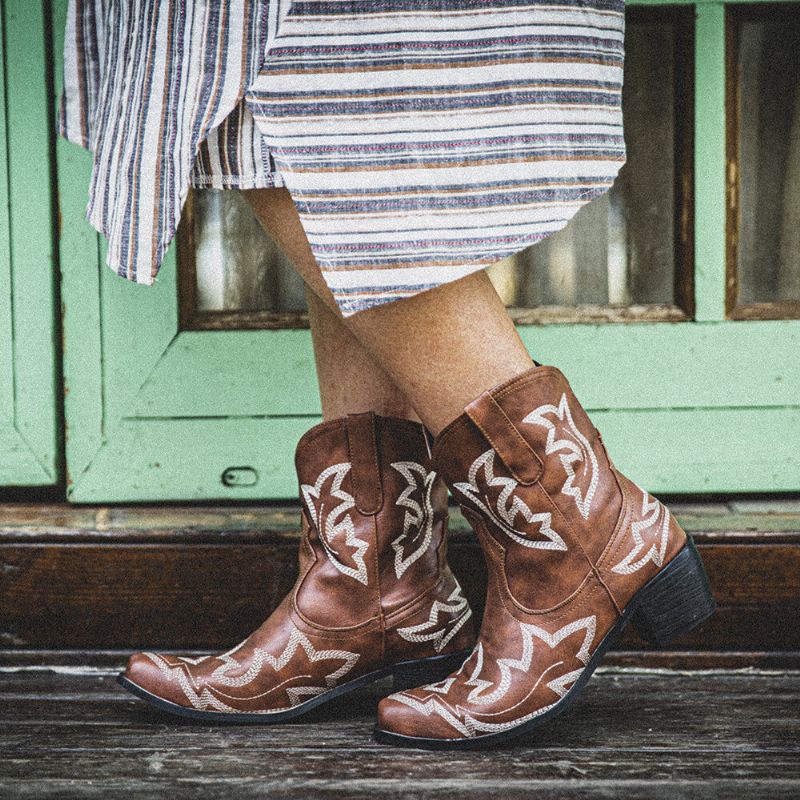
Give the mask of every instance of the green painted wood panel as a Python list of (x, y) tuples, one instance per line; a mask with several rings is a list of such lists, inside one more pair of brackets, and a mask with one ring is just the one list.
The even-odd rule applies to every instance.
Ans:
[[(519, 330), (530, 353), (540, 361), (559, 365), (568, 375), (583, 403), (592, 408), (671, 408), (796, 405), (800, 396), (800, 370), (797, 364), (800, 347), (800, 321), (728, 322), (699, 324), (561, 325), (523, 326)], [(212, 417), (224, 409), (226, 416), (320, 414), (310, 339), (306, 331), (288, 330), (271, 333), (257, 331), (185, 332), (171, 342), (137, 394), (133, 414), (138, 417)], [(758, 380), (742, 378), (761, 374)], [(182, 389), (192, 384), (191, 393)]]
[[(102, 398), (103, 394), (103, 366), (101, 357), (102, 323), (100, 296), (99, 236), (85, 219), (84, 214), (88, 196), (91, 160), (84, 150), (56, 135), (55, 146), (58, 169), (58, 198), (61, 221), (59, 240), (59, 257), (61, 268), (61, 300), (63, 323), (62, 335), (64, 374), (64, 441), (67, 470), (66, 479), (68, 493), (70, 488), (70, 473), (80, 474), (103, 444)], [(63, 44), (67, 5), (66, 0), (57, 0), (53, 4), (53, 42), (55, 77), (55, 103), (59, 97), (63, 76)]]
[[(13, 425), (13, 353), (10, 344), (13, 340), (10, 232), (10, 208), (8, 190), (7, 137), (6, 133), (7, 119), (7, 109), (5, 87), (5, 55), (3, 37), (0, 35), (0, 68), (2, 75), (0, 82), (0, 261), (4, 266), (0, 270), (0, 430), (9, 430)], [(0, 30), (2, 30), (2, 10), (0, 10)], [(0, 452), (8, 453), (3, 448)]]
[[(70, 495), (73, 502), (92, 502), (102, 497), (104, 502), (195, 500), (218, 498), (237, 500), (296, 497), (297, 484), (293, 466), (294, 446), (303, 432), (320, 418), (299, 417), (271, 418), (219, 418), (123, 419), (115, 430), (115, 435), (101, 451)], [(655, 493), (737, 492), (754, 490), (779, 491), (797, 490), (800, 456), (796, 440), (779, 433), (800, 430), (800, 408), (734, 409), (613, 410), (597, 411), (592, 414), (617, 467)], [(255, 485), (232, 487), (223, 485), (222, 474), (231, 467), (252, 469), (259, 479)]]
[(695, 118), (695, 319), (699, 321), (725, 319), (726, 188), (725, 29), (724, 6), (720, 4), (704, 4), (697, 7), (695, 22), (695, 64), (696, 78), (694, 112)]
[[(115, 275), (105, 264), (105, 242), (84, 220), (92, 155), (60, 139), (57, 144), (61, 212), (64, 220), (60, 245), (64, 318), (68, 493), (71, 502), (292, 498), (297, 489), (292, 463), (294, 446), (301, 433), (320, 419), (309, 332), (305, 331), (178, 331), (175, 247), (170, 249), (155, 287), (137, 286)], [(697, 15), (696, 168), (696, 322), (592, 325), (531, 325), (519, 329), (526, 346), (539, 361), (558, 364), (565, 372), (601, 430), (617, 465), (656, 493), (800, 490), (800, 321), (738, 322), (724, 320), (724, 138), (723, 5), (702, 1)], [(251, 485), (225, 486), (221, 476), (230, 467), (250, 467), (259, 478)], [(67, 0), (55, 0), (53, 30), (61, 37)], [(56, 60), (56, 88), (60, 87), (60, 59)]]
[(58, 482), (61, 459), (61, 435), (58, 410), (54, 241), (53, 237), (50, 101), (46, 64), (49, 53), (43, 3), (6, 3), (1, 6), (3, 33), (3, 81), (0, 159), (3, 163), (0, 172), (2, 215), (0, 226), (0, 400), (0, 485), (50, 485)]

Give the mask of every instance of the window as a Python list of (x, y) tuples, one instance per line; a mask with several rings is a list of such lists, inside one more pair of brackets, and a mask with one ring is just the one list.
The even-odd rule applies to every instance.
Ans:
[(800, 56), (800, 8), (797, 4), (769, 5), (726, 7), (728, 67), (728, 259), (727, 304), (729, 316), (740, 319), (800, 318)]
[[(685, 320), (692, 317), (693, 277), (692, 196), (693, 8), (671, 7), (629, 7), (626, 12), (626, 60), (623, 93), (628, 158), (610, 192), (584, 206), (563, 230), (488, 269), (490, 276), (517, 322), (584, 321)], [(182, 328), (251, 328), (294, 327), (306, 325), (303, 285), (286, 260), (255, 219), (247, 202), (234, 190), (193, 190), (179, 232)]]

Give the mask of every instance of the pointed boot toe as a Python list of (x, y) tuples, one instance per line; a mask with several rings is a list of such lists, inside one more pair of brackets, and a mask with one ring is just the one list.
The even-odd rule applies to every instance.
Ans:
[(169, 673), (178, 666), (176, 657), (147, 652), (137, 652), (130, 656), (124, 671), (118, 675), (117, 682), (133, 694), (167, 710), (172, 710), (172, 706), (188, 708), (186, 694), (180, 689), (180, 682), (172, 680), (168, 677)]
[(155, 693), (160, 687), (162, 675), (153, 657), (155, 654), (143, 652), (136, 652), (129, 657), (125, 670), (119, 676), (143, 690)]
[(435, 707), (437, 683), (426, 686), (395, 693), (381, 700), (378, 707), (376, 726), (374, 734), (377, 741), (389, 744), (401, 744), (405, 746), (429, 749), (431, 740), (436, 749), (450, 739), (460, 739), (460, 733), (443, 717), (430, 714), (430, 710)]
[(398, 735), (412, 735), (415, 728), (414, 711), (397, 698), (410, 694), (405, 691), (391, 695), (381, 700), (377, 708), (376, 732), (386, 731)]

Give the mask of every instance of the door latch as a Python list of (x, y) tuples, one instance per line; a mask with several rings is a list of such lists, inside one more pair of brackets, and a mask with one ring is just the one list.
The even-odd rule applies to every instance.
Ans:
[(230, 467), (224, 470), (221, 476), (221, 480), (224, 485), (230, 487), (247, 487), (256, 485), (258, 481), (258, 473), (254, 468), (247, 466), (240, 466), (238, 467)]

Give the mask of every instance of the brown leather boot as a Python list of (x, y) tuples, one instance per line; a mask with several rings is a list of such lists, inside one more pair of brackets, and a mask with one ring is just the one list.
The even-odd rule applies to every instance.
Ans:
[(272, 615), (246, 640), (224, 654), (193, 658), (147, 652), (134, 654), (118, 680), (126, 689), (164, 710), (187, 717), (220, 721), (271, 723), (293, 718), (335, 697), (390, 674), (403, 688), (443, 677), (463, 661), (475, 641), (470, 608), (446, 562), (447, 489), (432, 470), (424, 427), (409, 421), (366, 413), (320, 424), (304, 434), (297, 447), (296, 463), (303, 506), (298, 578), (292, 590)]
[(462, 667), (440, 682), (392, 695), (380, 702), (376, 738), (381, 742), (423, 748), (458, 749), (499, 743), (527, 732), (566, 708), (580, 691), (615, 637), (630, 619), (646, 639), (662, 644), (698, 625), (712, 614), (714, 606), (705, 572), (697, 551), (666, 507), (614, 468), (599, 435), (558, 369), (538, 366), (481, 395), (438, 436), (433, 449), (434, 468), (442, 475), (480, 538), (489, 570), (486, 609), (477, 645)]

